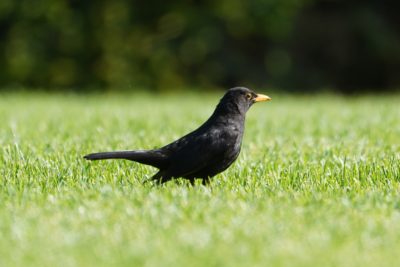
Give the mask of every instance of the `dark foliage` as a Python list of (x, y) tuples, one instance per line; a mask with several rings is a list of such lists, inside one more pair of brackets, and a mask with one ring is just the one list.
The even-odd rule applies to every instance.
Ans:
[(55, 89), (76, 89), (83, 90), (112, 88), (132, 90), (140, 88), (159, 90), (188, 87), (229, 87), (240, 84), (255, 87), (271, 86), (291, 90), (339, 89), (348, 92), (376, 89), (395, 89), (400, 87), (400, 17), (398, 13), (400, 5), (397, 1), (291, 0), (158, 1), (154, 0), (140, 1), (117, 0), (113, 1), (39, 0), (1, 0), (0, 5), (0, 88), (19, 86)]

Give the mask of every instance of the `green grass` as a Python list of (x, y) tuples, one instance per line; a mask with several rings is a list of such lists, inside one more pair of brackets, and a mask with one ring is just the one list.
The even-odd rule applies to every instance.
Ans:
[(190, 186), (183, 182), (173, 182), (157, 188), (141, 182), (156, 171), (150, 167), (124, 161), (85, 162), (82, 158), (85, 153), (115, 149), (152, 148), (165, 144), (194, 129), (210, 115), (221, 95), (86, 95), (10, 94), (0, 95), (0, 266), (210, 266), (399, 266), (400, 234), (400, 95), (350, 98), (331, 95), (313, 96), (290, 96), (272, 95), (273, 102), (256, 104), (248, 113), (243, 147), (240, 157), (230, 169), (215, 177), (210, 187)]

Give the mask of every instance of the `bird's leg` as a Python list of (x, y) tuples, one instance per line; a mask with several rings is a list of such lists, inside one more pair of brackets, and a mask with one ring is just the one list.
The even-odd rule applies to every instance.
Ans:
[(164, 172), (160, 171), (153, 176), (149, 179), (147, 179), (142, 183), (146, 183), (152, 181), (154, 181), (156, 185), (157, 184), (159, 185), (169, 181), (173, 177), (167, 176), (166, 176)]
[(202, 181), (202, 185), (205, 186), (209, 186), (210, 184), (210, 177), (206, 177), (208, 178), (203, 178)]

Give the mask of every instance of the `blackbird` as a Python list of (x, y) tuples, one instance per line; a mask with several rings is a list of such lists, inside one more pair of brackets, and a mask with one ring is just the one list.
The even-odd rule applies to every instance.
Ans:
[(272, 100), (271, 98), (265, 95), (255, 93), (249, 89), (244, 87), (235, 87), (227, 91), (220, 101), (210, 118), (196, 130), (165, 146), (157, 149), (107, 152), (89, 154), (83, 157), (88, 160), (117, 159), (125, 159), (153, 166), (160, 170), (150, 179), (158, 183), (164, 183), (172, 179), (180, 177), (187, 179), (193, 184), (196, 179), (202, 179), (203, 184), (207, 184), (212, 177), (228, 168), (237, 158), (240, 152), (245, 123), (245, 115), (249, 108), (256, 102)]

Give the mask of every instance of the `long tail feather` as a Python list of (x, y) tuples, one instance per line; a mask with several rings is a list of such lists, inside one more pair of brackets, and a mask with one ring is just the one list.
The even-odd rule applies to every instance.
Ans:
[(134, 161), (145, 164), (153, 166), (159, 168), (161, 168), (167, 164), (167, 158), (164, 154), (159, 151), (155, 150), (138, 150), (134, 151), (125, 151), (103, 152), (89, 154), (84, 156), (85, 159), (90, 160), (94, 160), (117, 159), (124, 159)]

